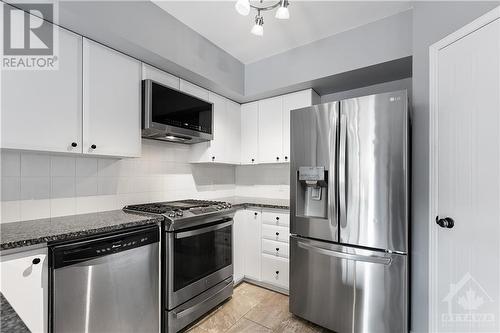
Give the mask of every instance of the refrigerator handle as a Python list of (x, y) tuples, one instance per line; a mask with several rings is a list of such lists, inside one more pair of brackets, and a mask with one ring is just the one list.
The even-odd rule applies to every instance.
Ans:
[(339, 180), (339, 213), (340, 211), (339, 222), (341, 227), (346, 227), (347, 223), (347, 215), (346, 217), (347, 209), (347, 174), (348, 170), (347, 161), (347, 117), (341, 108), (340, 119), (339, 161), (338, 167), (339, 173), (338, 182)]
[(309, 244), (298, 241), (298, 246), (306, 250), (314, 251), (314, 252), (328, 256), (348, 260), (366, 262), (387, 265), (391, 264), (391, 258), (378, 256), (367, 256), (347, 253), (334, 251), (329, 249), (313, 246)]
[[(329, 193), (328, 194), (328, 216), (330, 224), (338, 231), (338, 193), (336, 172), (337, 168), (337, 157), (338, 147), (339, 139), (338, 141), (339, 116), (337, 112), (331, 119), (333, 123), (331, 128), (336, 129), (331, 133), (332, 137), (329, 141), (331, 144), (329, 153), (330, 155), (329, 161), (328, 188)], [(336, 111), (338, 112), (338, 105)], [(338, 240), (338, 234), (337, 237)]]

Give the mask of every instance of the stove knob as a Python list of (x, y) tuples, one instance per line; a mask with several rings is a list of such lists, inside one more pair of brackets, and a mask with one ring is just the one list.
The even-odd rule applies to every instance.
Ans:
[(231, 208), (233, 206), (229, 203), (227, 203), (227, 208)]
[(168, 212), (168, 217), (174, 218), (176, 216), (175, 212), (170, 212), (169, 214)]
[(179, 216), (183, 216), (183, 212), (184, 211), (180, 210), (176, 212), (176, 215)]
[(217, 209), (219, 210), (223, 209), (223, 206), (219, 205), (217, 205)]

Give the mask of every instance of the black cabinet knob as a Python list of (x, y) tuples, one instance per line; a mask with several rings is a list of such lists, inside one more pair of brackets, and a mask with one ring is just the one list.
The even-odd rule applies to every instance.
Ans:
[(31, 263), (35, 265), (40, 263), (41, 262), (40, 258), (35, 258), (31, 261), (33, 262)]
[(91, 147), (91, 149), (95, 149), (98, 147), (94, 144), (92, 144)]
[(276, 217), (276, 220), (279, 220), (279, 217)]
[(215, 156), (213, 156), (211, 157), (212, 161), (215, 161)]
[(279, 232), (276, 232), (276, 236), (279, 236)]
[(279, 248), (276, 248), (276, 251), (279, 251)]
[(252, 158), (251, 161), (252, 163), (256, 160)]
[(254, 212), (254, 215), (257, 216), (259, 214), (256, 212)]
[(286, 159), (284, 160), (288, 160), (288, 156), (283, 157)]
[(71, 145), (73, 147), (77, 147), (77, 143), (76, 142), (72, 142)]
[(445, 228), (453, 228), (454, 226), (454, 221), (451, 217), (439, 218), (437, 215), (436, 217), (436, 222), (440, 227)]
[(279, 271), (274, 272), (277, 274), (279, 274)]
[(279, 157), (276, 157), (276, 160), (279, 161)]

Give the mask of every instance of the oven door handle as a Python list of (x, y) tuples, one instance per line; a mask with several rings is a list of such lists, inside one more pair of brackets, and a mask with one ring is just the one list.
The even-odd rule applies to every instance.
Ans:
[(198, 229), (182, 232), (175, 233), (175, 238), (178, 239), (189, 237), (209, 232), (221, 229), (231, 225), (233, 225), (233, 221), (231, 218), (229, 221), (222, 223)]

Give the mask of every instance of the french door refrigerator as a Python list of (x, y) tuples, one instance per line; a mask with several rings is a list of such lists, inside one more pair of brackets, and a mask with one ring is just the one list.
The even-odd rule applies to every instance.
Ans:
[(291, 214), (290, 265), (290, 312), (339, 333), (352, 332), (406, 332), (408, 328), (408, 216), (409, 212), (408, 193), (409, 170), (408, 165), (408, 108), (406, 90), (351, 99), (291, 111), (291, 159), (290, 204)]

